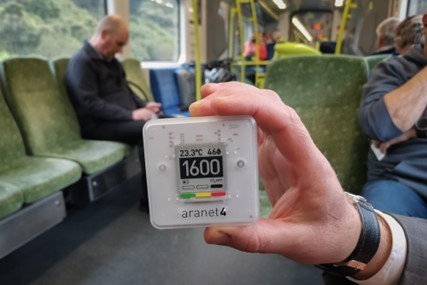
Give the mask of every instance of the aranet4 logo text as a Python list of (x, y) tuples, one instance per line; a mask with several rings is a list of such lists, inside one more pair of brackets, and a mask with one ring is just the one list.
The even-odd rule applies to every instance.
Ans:
[(212, 209), (190, 210), (182, 210), (181, 214), (181, 218), (187, 219), (188, 218), (196, 218), (215, 217), (226, 216), (227, 214), (225, 207), (220, 208), (222, 209), (216, 208)]

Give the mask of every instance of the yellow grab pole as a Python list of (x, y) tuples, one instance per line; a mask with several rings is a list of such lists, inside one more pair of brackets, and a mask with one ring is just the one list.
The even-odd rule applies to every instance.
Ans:
[(335, 54), (340, 54), (341, 52), (342, 45), (342, 41), (344, 37), (344, 32), (347, 20), (347, 19), (351, 18), (350, 11), (352, 9), (357, 7), (357, 5), (353, 3), (352, 4), (352, 0), (347, 0), (346, 5), (343, 12), (342, 21), (340, 27), (339, 33), (337, 38), (337, 42), (335, 52)]
[(197, 101), (201, 99), (201, 95), (200, 90), (202, 84), (201, 79), (202, 81), (201, 65), (200, 46), (199, 27), (198, 16), (199, 14), (197, 2), (199, 0), (192, 0), (193, 14), (193, 23), (194, 27), (195, 43), (196, 56), (195, 61), (195, 76), (196, 82), (195, 86), (196, 90), (196, 101)]

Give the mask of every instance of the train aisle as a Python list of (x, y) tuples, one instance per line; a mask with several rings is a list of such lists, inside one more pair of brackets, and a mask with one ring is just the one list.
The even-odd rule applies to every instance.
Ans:
[(321, 284), (321, 271), (312, 266), (300, 265), (277, 255), (246, 254), (227, 248), (205, 244), (203, 240), (203, 229), (157, 230), (152, 227), (147, 214), (138, 211), (137, 206), (139, 195), (137, 187), (133, 189), (118, 189), (100, 201), (84, 208), (74, 209), (62, 223), (0, 260), (0, 284), (27, 285), (54, 285), (137, 284), (152, 285), (183, 284), (187, 285), (198, 284), (225, 285), (230, 284), (299, 284)]

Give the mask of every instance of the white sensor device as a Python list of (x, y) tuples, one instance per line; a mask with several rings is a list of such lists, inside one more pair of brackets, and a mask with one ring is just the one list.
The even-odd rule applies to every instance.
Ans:
[(159, 229), (216, 225), (247, 224), (259, 219), (259, 202), (257, 128), (255, 120), (249, 116), (211, 116), (208, 117), (174, 118), (169, 119), (151, 120), (144, 125), (143, 132), (146, 170), (151, 224)]

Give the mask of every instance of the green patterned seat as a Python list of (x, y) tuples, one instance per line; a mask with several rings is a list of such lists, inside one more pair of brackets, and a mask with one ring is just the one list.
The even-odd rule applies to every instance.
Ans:
[(367, 80), (368, 69), (365, 60), (361, 57), (325, 55), (321, 56), (298, 56), (285, 58), (274, 62), (267, 68), (266, 81), (266, 88), (276, 91), (285, 103), (296, 110), (312, 136), (315, 143), (328, 159), (335, 170), (344, 188), (348, 191), (358, 193), (361, 189), (366, 179), (366, 158), (368, 147), (368, 142), (358, 128), (357, 111), (362, 93), (362, 86)]
[[(81, 168), (74, 162), (62, 159), (33, 157), (26, 155), (23, 141), (17, 125), (10, 112), (2, 95), (0, 93), (0, 132), (2, 135), (0, 142), (0, 217), (3, 216), (12, 209), (16, 210), (24, 203), (31, 203), (36, 201), (68, 186), (79, 180), (81, 176)], [(3, 182), (11, 186), (2, 186)], [(17, 194), (15, 188), (20, 192)]]
[(141, 63), (137, 60), (132, 58), (128, 58), (122, 61), (122, 65), (125, 71), (126, 75), (126, 79), (127, 79), (132, 90), (139, 96), (144, 100), (151, 102), (153, 102), (154, 98), (150, 88), (146, 81), (145, 76), (141, 68)]
[(47, 196), (52, 193), (63, 189), (78, 181), (81, 176), (81, 169), (78, 164), (68, 160), (53, 158), (31, 157), (27, 156), (16, 160), (0, 168), (0, 181), (6, 182), (15, 186), (24, 193), (24, 203), (32, 203)]
[(2, 183), (0, 181), (0, 219), (18, 210), (22, 207), (24, 200), (23, 193), (18, 188), (8, 184)]
[(123, 159), (128, 150), (127, 146), (121, 143), (105, 141), (83, 140), (80, 135), (80, 130), (75, 112), (68, 98), (61, 92), (46, 60), (39, 58), (13, 58), (5, 60), (2, 64), (2, 78), (8, 91), (7, 97), (24, 137), (24, 141), (30, 154), (37, 156), (62, 158), (77, 161), (85, 174), (92, 174), (103, 170)]
[(57, 82), (58, 87), (63, 97), (69, 98), (66, 86), (65, 78), (69, 59), (68, 57), (60, 57), (62, 58), (57, 58), (52, 60), (49, 62), (51, 69), (51, 70), (54, 75)]
[(368, 65), (369, 71), (370, 71), (380, 62), (387, 59), (392, 56), (389, 54), (380, 54), (376, 55), (372, 55), (364, 57)]

